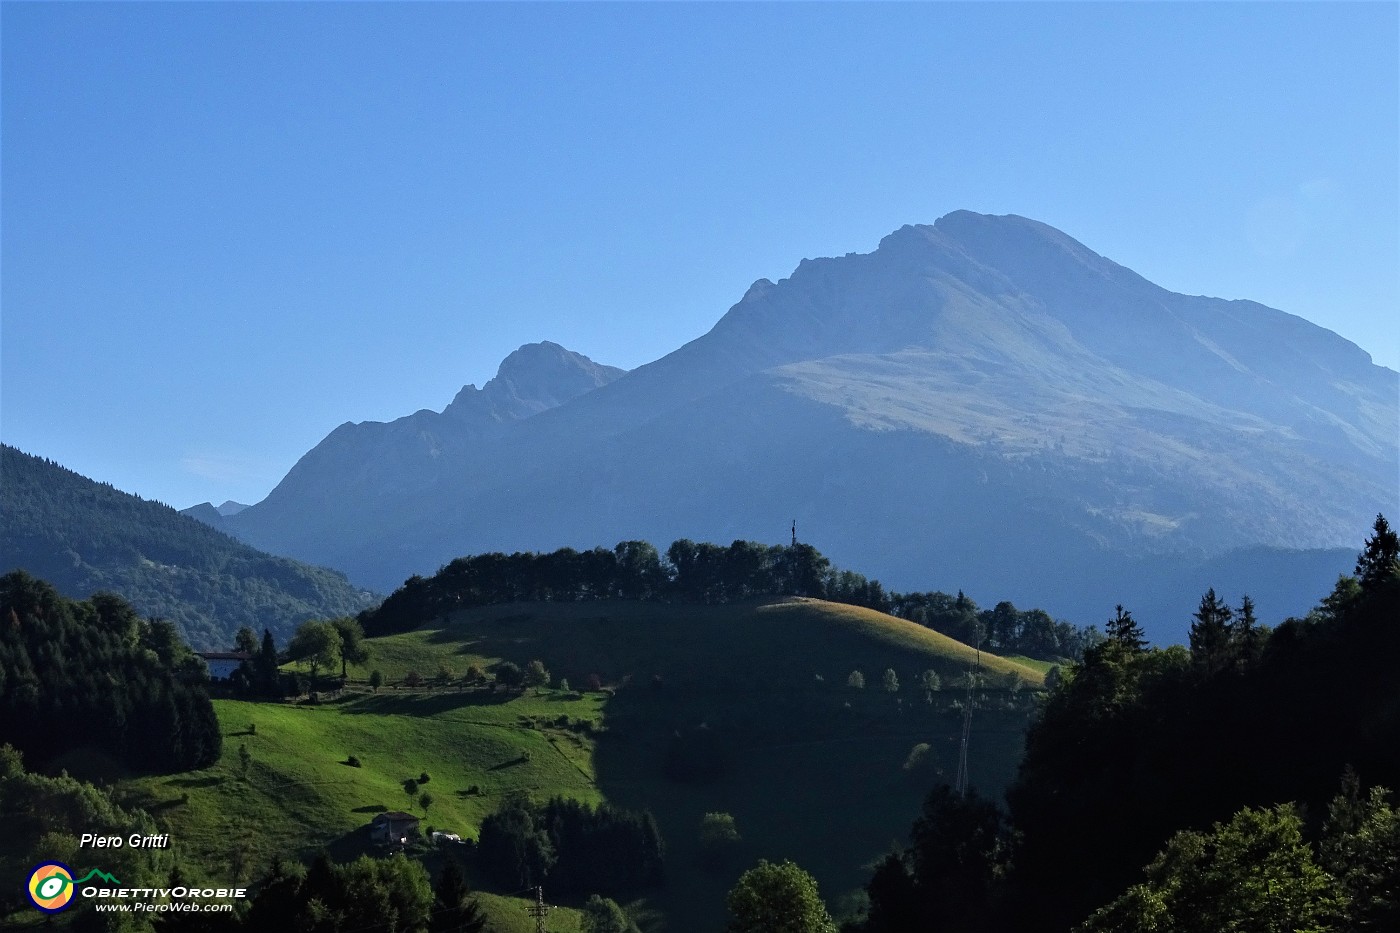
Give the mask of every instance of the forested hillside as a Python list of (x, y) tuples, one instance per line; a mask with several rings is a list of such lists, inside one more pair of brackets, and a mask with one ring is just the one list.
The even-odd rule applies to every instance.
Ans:
[(164, 618), (174, 622), (194, 647), (211, 649), (231, 646), (235, 630), (245, 625), (259, 631), (268, 627), (281, 637), (307, 618), (354, 614), (373, 602), (372, 594), (354, 588), (340, 573), (259, 552), (158, 502), (147, 501), (84, 477), (53, 463), (4, 445), (0, 450), (0, 508), (4, 526), (0, 538), (0, 572), (21, 568), (52, 583), (68, 597), (83, 598), (101, 590), (120, 594), (143, 616)]
[(141, 620), (125, 601), (105, 593), (83, 602), (64, 599), (49, 585), (19, 570), (0, 577), (0, 741), (17, 747), (34, 764), (44, 766), (58, 756), (95, 748), (135, 771), (177, 771), (208, 766), (220, 757), (222, 738), (212, 706), (203, 684), (203, 667), (168, 622)]
[(1315, 610), (1271, 629), (1258, 625), (1247, 601), (1233, 608), (1210, 591), (1201, 599), (1187, 646), (1149, 650), (1131, 613), (1119, 609), (1103, 641), (1058, 682), (1027, 739), (1026, 753), (1005, 814), (988, 801), (934, 792), (911, 833), (911, 848), (891, 855), (871, 877), (869, 913), (851, 929), (863, 933), (920, 933), (932, 929), (982, 933), (1060, 933), (1071, 928), (1118, 933), (1236, 930), (1394, 930), (1400, 922), (1400, 813), (1393, 808), (1391, 790), (1400, 786), (1400, 694), (1393, 669), (1400, 645), (1400, 541), (1381, 517), (1355, 568)]

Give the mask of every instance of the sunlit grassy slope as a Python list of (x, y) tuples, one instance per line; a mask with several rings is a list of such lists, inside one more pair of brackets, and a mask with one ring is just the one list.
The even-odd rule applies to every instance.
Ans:
[[(723, 896), (743, 868), (760, 858), (793, 858), (813, 872), (837, 913), (852, 904), (873, 860), (905, 836), (926, 790), (956, 770), (961, 689), (928, 695), (914, 686), (921, 671), (934, 669), (948, 686), (976, 656), (972, 649), (921, 627), (871, 611), (811, 599), (733, 606), (706, 606), (616, 602), (512, 605), (465, 611), (413, 632), (369, 640), (370, 661), (349, 671), (356, 684), (378, 669), (389, 682), (375, 695), (360, 686), (321, 706), (217, 701), (226, 746), (219, 765), (196, 773), (126, 780), (123, 791), (149, 808), (211, 879), (255, 878), (276, 854), (304, 856), (323, 845), (342, 858), (368, 849), (366, 823), (381, 809), (423, 810), (401, 789), (403, 780), (429, 773), (427, 823), (471, 837), (505, 794), (515, 791), (651, 809), (668, 844), (668, 885), (631, 908), (672, 933), (718, 929), (724, 922)], [(974, 783), (995, 796), (1014, 773), (1028, 712), (1025, 687), (1040, 683), (1042, 673), (983, 653), (982, 667), (996, 687), (978, 699), (970, 766)], [(537, 659), (577, 690), (595, 673), (615, 691), (577, 694), (554, 689), (514, 694), (433, 686), (410, 690), (401, 685), (412, 670), (430, 685), (443, 666), (459, 677), (469, 665)], [(718, 737), (724, 773), (709, 783), (677, 783), (662, 772), (667, 749), (702, 729)], [(701, 817), (712, 810), (732, 813), (744, 840), (729, 866), (701, 867), (696, 836)], [(489, 900), (501, 930), (523, 929), (521, 902), (498, 898)], [(882, 688), (883, 671), (893, 669), (902, 685), (893, 693)], [(577, 917), (561, 912), (550, 929), (571, 930)], [(851, 670), (863, 671), (866, 689), (847, 687)], [(240, 745), (252, 756), (244, 776)]]
[[(609, 683), (660, 674), (668, 685), (754, 687), (798, 680), (844, 680), (852, 670), (861, 669), (873, 687), (886, 667), (910, 684), (921, 670), (932, 669), (942, 675), (962, 674), (976, 659), (975, 649), (921, 626), (867, 609), (812, 599), (793, 598), (778, 601), (717, 606), (624, 601), (520, 604), (467, 609), (416, 631), (374, 640), (371, 660), (351, 669), (352, 677), (364, 678), (375, 668), (393, 682), (413, 671), (429, 677), (444, 663), (459, 676), (469, 664), (508, 659), (523, 663), (537, 657), (577, 688), (593, 672)], [(1041, 685), (1044, 674), (1031, 667), (982, 652), (982, 670), (993, 677), (1014, 673), (1027, 685)]]

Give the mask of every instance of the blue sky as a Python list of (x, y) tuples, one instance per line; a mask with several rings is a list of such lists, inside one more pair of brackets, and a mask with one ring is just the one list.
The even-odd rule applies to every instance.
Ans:
[(549, 338), (609, 364), (636, 367), (705, 332), (757, 277), (784, 278), (802, 258), (871, 250), (888, 231), (962, 208), (1038, 218), (1174, 291), (1256, 299), (1334, 329), (1399, 369), (1396, 316), (1400, 303), (1400, 26), (1396, 4), (628, 4), (530, 5), (2, 4), (3, 95), (0, 110), (0, 439), (126, 490), (182, 507), (207, 499), (260, 500), (300, 456), (338, 424), (442, 408), (465, 382), (483, 383), (518, 344)]

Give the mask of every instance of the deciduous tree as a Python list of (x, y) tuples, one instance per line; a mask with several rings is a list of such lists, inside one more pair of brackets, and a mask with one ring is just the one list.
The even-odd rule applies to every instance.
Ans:
[(1310, 848), (1302, 838), (1302, 822), (1292, 804), (1268, 809), (1243, 808), (1226, 824), (1217, 823), (1209, 832), (1179, 831), (1145, 870), (1146, 879), (1097, 912), (1079, 929), (1084, 933), (1155, 933), (1162, 930), (1191, 931), (1257, 930), (1281, 932), (1332, 929), (1342, 906), (1328, 874), (1314, 862)]
[(304, 662), (309, 665), (313, 684), (320, 668), (333, 666), (340, 657), (341, 635), (333, 623), (320, 620), (311, 620), (302, 624), (297, 630), (288, 646), (288, 656), (291, 660)]
[(331, 621), (340, 639), (339, 654), (342, 666), (342, 678), (347, 677), (347, 663), (363, 664), (369, 660), (369, 651), (364, 642), (364, 632), (360, 621), (353, 617), (341, 617)]
[(727, 902), (731, 917), (728, 927), (729, 933), (836, 933), (836, 928), (819, 893), (815, 879), (795, 863), (788, 861), (776, 864), (761, 859), (758, 865), (743, 874), (728, 895)]
[(581, 928), (584, 933), (638, 933), (638, 928), (615, 901), (593, 894), (588, 898), (581, 912)]

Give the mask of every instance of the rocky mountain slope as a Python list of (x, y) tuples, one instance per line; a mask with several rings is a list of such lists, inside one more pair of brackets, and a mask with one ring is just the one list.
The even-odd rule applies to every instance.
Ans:
[[(802, 534), (835, 560), (903, 589), (965, 589), (980, 600), (1008, 598), (1086, 623), (1107, 615), (1117, 601), (1135, 607), (1162, 633), (1184, 629), (1194, 596), (1157, 593), (1163, 579), (1195, 580), (1235, 550), (1264, 547), (1275, 573), (1254, 575), (1291, 593), (1252, 592), (1262, 610), (1297, 611), (1296, 587), (1324, 587), (1350, 563), (1347, 550), (1299, 556), (1302, 582), (1276, 550), (1345, 548), (1397, 500), (1397, 375), (1339, 336), (1299, 318), (1255, 303), (1181, 295), (1160, 288), (1050, 227), (1025, 218), (956, 212), (929, 226), (904, 226), (870, 253), (803, 261), (786, 280), (756, 282), (708, 334), (620, 378), (578, 378), (571, 399), (532, 369), (512, 377), (515, 396), (562, 402), (494, 419), (476, 415), (496, 403), (473, 405), (472, 428), (450, 436), (441, 430), (463, 397), (441, 414), (422, 412), (387, 426), (342, 426), (302, 460), (267, 500), (226, 519), (229, 529), (262, 547), (343, 568), (356, 579), (384, 589), (464, 552), (591, 545), (625, 539), (780, 540), (794, 516)], [(555, 359), (583, 366), (558, 347)]]

